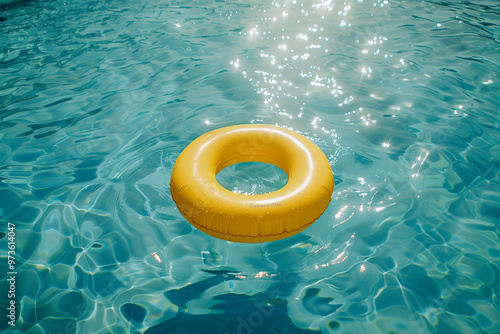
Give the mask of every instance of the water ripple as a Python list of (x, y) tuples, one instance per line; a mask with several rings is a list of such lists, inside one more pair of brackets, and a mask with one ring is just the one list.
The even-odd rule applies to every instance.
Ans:
[[(382, 332), (440, 333), (478, 331), (485, 334), (499, 331), (500, 306), (495, 298), (499, 290), (498, 190), (500, 161), (499, 127), (500, 65), (498, 55), (500, 6), (487, 0), (465, 3), (422, 1), (332, 1), (186, 2), (61, 0), (53, 1), (0, 1), (0, 222), (15, 222), (20, 316), (15, 329), (24, 332), (131, 332), (230, 332), (365, 333)], [(301, 133), (322, 148), (330, 163), (337, 183), (331, 204), (314, 225), (294, 237), (265, 244), (238, 244), (208, 237), (185, 221), (171, 199), (169, 181), (174, 162), (184, 147), (200, 135), (219, 127), (247, 123), (277, 124)], [(287, 180), (274, 168), (254, 170), (235, 165), (229, 175), (220, 175), (229, 189), (251, 193), (281, 187)], [(1, 263), (6, 263), (7, 233), (0, 232)]]

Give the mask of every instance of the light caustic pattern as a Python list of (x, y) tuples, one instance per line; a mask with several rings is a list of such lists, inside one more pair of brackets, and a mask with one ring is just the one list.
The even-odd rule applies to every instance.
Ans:
[[(0, 18), (0, 216), (15, 224), (20, 263), (18, 280), (20, 317), (16, 328), (23, 332), (114, 333), (198, 333), (274, 332), (277, 321), (283, 332), (356, 333), (494, 333), (499, 331), (498, 276), (499, 271), (498, 202), (500, 155), (499, 134), (498, 7), (493, 0), (478, 0), (471, 3), (391, 0), (307, 1), (178, 2), (138, 0), (100, 1), (18, 1), (2, 8)], [(168, 182), (176, 156), (196, 137), (216, 128), (253, 121), (296, 129), (315, 142), (329, 159), (337, 183), (330, 206), (314, 225), (294, 237), (260, 245), (241, 245), (206, 236), (183, 219), (169, 196)], [(255, 173), (270, 186), (280, 181), (268, 170)], [(0, 249), (7, 248), (5, 234), (0, 231)], [(255, 194), (255, 188), (237, 190)], [(230, 176), (244, 175), (236, 169)]]
[[(463, 158), (451, 141), (462, 142), (455, 133), (444, 134), (464, 118), (468, 118), (473, 105), (469, 89), (487, 101), (498, 91), (491, 77), (471, 80), (477, 87), (464, 85), (461, 76), (470, 77), (467, 63), (455, 64), (451, 70), (447, 57), (467, 57), (463, 53), (476, 53), (470, 43), (471, 50), (461, 49), (458, 54), (453, 52), (456, 36), (476, 36), (476, 24), (469, 18), (465, 21), (454, 15), (455, 9), (423, 4), (421, 12), (438, 14), (425, 17), (412, 16), (385, 1), (359, 1), (324, 1), (315, 3), (295, 1), (274, 1), (271, 8), (258, 8), (262, 17), (240, 33), (251, 46), (231, 62), (263, 97), (264, 104), (287, 124), (297, 124), (303, 120), (315, 129), (330, 133), (342, 148), (330, 155), (335, 175), (341, 175), (343, 181), (333, 196), (335, 210), (328, 220), (336, 235), (333, 242), (328, 240), (300, 247), (307, 248), (308, 260), (303, 260), (310, 284), (299, 284), (288, 298), (289, 315), (298, 327), (329, 330), (325, 314), (336, 314), (330, 318), (369, 319), (383, 332), (389, 332), (396, 321), (415, 333), (444, 332), (449, 329), (447, 322), (453, 319), (465, 328), (472, 328), (474, 310), (467, 306), (466, 275), (460, 274), (461, 270), (473, 270), (460, 265), (478, 257), (491, 282), (493, 270), (483, 264), (490, 258), (475, 246), (473, 224), (479, 224), (470, 206), (472, 221), (454, 226), (455, 217), (444, 214), (470, 175), (457, 176)], [(369, 332), (374, 328), (360, 323), (349, 328), (350, 332)], [(490, 231), (481, 234), (484, 242), (491, 245), (499, 241)], [(485, 111), (475, 111), (489, 120), (492, 103), (484, 103)], [(454, 241), (442, 228), (452, 225), (457, 232)], [(447, 155), (456, 151), (456, 171)], [(313, 225), (308, 232), (318, 237), (322, 232)], [(458, 83), (442, 73), (458, 73)], [(496, 151), (495, 141), (489, 138), (486, 145)], [(470, 251), (465, 255), (457, 251), (463, 246)], [(325, 308), (308, 303), (307, 299), (315, 300)], [(475, 153), (469, 153), (471, 172)], [(452, 46), (438, 40), (447, 36)], [(492, 64), (484, 73), (496, 73)], [(473, 282), (477, 289), (481, 284), (476, 276)], [(338, 306), (348, 300), (349, 309)], [(481, 309), (490, 302), (481, 299)], [(418, 92), (425, 87), (430, 94)], [(487, 328), (490, 319), (481, 324)], [(473, 298), (482, 299), (479, 292)], [(490, 93), (481, 95), (479, 89)], [(419, 291), (425, 291), (424, 300)], [(465, 316), (454, 317), (455, 312)]]

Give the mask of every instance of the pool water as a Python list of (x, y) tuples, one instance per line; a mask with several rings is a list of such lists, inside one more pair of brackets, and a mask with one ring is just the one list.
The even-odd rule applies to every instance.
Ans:
[[(495, 0), (462, 1), (362, 0), (151, 1), (145, 0), (104, 1), (70, 0), (0, 1), (0, 268), (8, 273), (9, 222), (15, 226), (16, 314), (14, 327), (8, 324), (9, 282), (5, 273), (0, 283), (0, 329), (15, 333), (238, 333), (500, 333), (500, 52), (500, 4)], [(206, 236), (183, 219), (170, 196), (170, 175), (177, 156), (195, 138), (219, 127), (249, 123), (273, 124), (299, 132), (318, 145), (329, 160), (337, 185), (326, 212), (307, 230), (284, 240), (258, 244), (233, 243)], [(286, 184), (286, 176), (273, 166), (237, 165), (219, 175), (219, 182), (235, 192), (255, 193), (275, 190)]]

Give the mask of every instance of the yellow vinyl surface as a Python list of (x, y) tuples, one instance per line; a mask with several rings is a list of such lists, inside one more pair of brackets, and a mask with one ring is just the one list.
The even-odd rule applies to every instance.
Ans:
[[(182, 215), (197, 228), (210, 235), (225, 240), (250, 243), (271, 241), (285, 238), (296, 234), (308, 227), (322, 214), (329, 204), (334, 187), (334, 178), (326, 156), (316, 145), (303, 136), (290, 130), (270, 125), (251, 124), (231, 126), (215, 130), (199, 137), (186, 147), (175, 162), (170, 183), (172, 197)], [(288, 182), (282, 189), (266, 194), (252, 195), (238, 194), (224, 188), (216, 180), (217, 173), (225, 167), (242, 162), (261, 162), (273, 164), (284, 170), (288, 176)]]

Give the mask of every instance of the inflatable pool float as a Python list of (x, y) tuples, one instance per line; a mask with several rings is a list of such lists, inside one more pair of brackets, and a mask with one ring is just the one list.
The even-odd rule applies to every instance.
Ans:
[[(231, 126), (212, 131), (197, 138), (183, 150), (175, 162), (170, 183), (172, 197), (183, 217), (200, 230), (212, 236), (229, 241), (252, 243), (279, 240), (296, 234), (307, 228), (322, 214), (329, 204), (334, 187), (334, 179), (328, 160), (321, 150), (307, 138), (293, 131), (275, 126), (250, 124)], [(216, 180), (217, 173), (226, 167), (240, 162), (261, 162), (276, 165), (288, 174), (288, 182), (283, 188), (270, 193), (254, 195), (238, 194), (222, 187)]]

